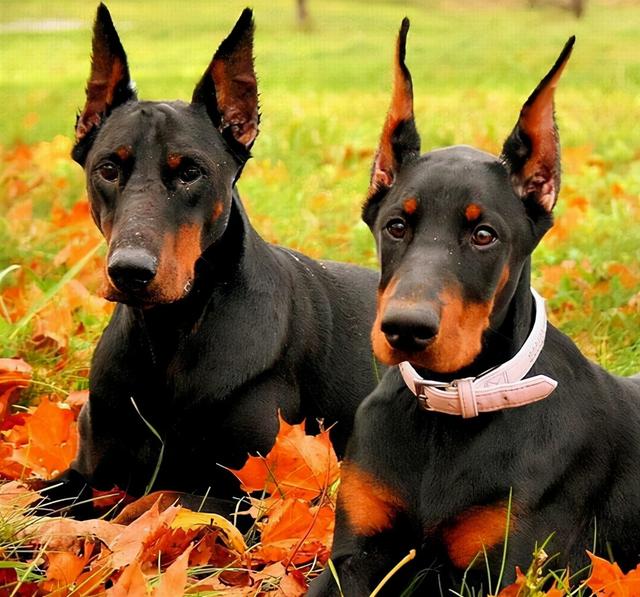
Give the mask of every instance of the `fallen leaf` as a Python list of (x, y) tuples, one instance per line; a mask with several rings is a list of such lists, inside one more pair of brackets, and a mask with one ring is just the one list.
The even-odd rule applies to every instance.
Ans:
[(634, 569), (624, 574), (616, 562), (612, 563), (589, 552), (587, 553), (592, 563), (592, 570), (586, 584), (598, 597), (636, 597), (640, 596), (640, 564)]
[(47, 571), (46, 580), (39, 585), (51, 595), (58, 595), (61, 597), (68, 594), (68, 587), (75, 583), (89, 561), (94, 551), (94, 545), (92, 542), (85, 540), (80, 554), (69, 551), (56, 551), (48, 549), (46, 553), (47, 567)]
[(296, 570), (294, 570), (285, 573), (281, 578), (275, 596), (280, 597), (301, 597), (306, 594), (308, 587), (304, 575)]
[(160, 534), (168, 529), (180, 508), (179, 506), (171, 506), (161, 513), (159, 511), (158, 502), (154, 506), (123, 530), (120, 535), (116, 537), (111, 545), (113, 567), (117, 569), (127, 565), (140, 557), (145, 543), (149, 543)]
[(22, 465), (31, 471), (33, 476), (44, 479), (50, 479), (66, 469), (76, 455), (78, 440), (75, 420), (73, 412), (61, 403), (51, 401), (48, 397), (43, 397), (38, 406), (25, 417), (25, 425), (13, 427), (7, 434), (6, 439), (16, 447), (9, 459)]
[(261, 544), (251, 554), (254, 561), (270, 562), (289, 561), (295, 564), (302, 564), (317, 558), (323, 563), (328, 558), (332, 540), (334, 524), (334, 511), (329, 505), (313, 506), (301, 499), (288, 498), (275, 505), (270, 512), (266, 522), (260, 523), (261, 533)]
[(229, 521), (220, 515), (203, 512), (194, 512), (183, 507), (177, 514), (170, 526), (174, 528), (190, 529), (205, 526), (212, 526), (220, 529), (226, 538), (228, 545), (240, 553), (244, 553), (247, 548), (243, 536), (237, 528)]
[(193, 546), (190, 546), (183, 552), (181, 556), (176, 559), (161, 577), (159, 585), (153, 592), (152, 597), (173, 597), (183, 594), (187, 581), (187, 569), (189, 561), (189, 557)]
[(248, 492), (265, 490), (272, 495), (310, 500), (316, 498), (330, 485), (338, 479), (339, 471), (337, 459), (329, 438), (329, 432), (326, 430), (315, 436), (305, 435), (304, 424), (290, 425), (280, 417), (280, 429), (273, 448), (267, 456), (250, 456), (242, 469), (232, 471), (241, 482), (243, 489)]
[(33, 540), (36, 545), (46, 545), (48, 549), (55, 551), (70, 550), (78, 550), (80, 544), (87, 538), (94, 538), (102, 542), (111, 550), (117, 539), (122, 534), (126, 527), (101, 519), (79, 520), (63, 517), (54, 518), (48, 517), (32, 517), (32, 529), (28, 529), (29, 533), (36, 532)]
[(8, 567), (6, 568), (0, 568), (0, 594), (15, 597), (33, 597), (39, 593), (36, 583), (22, 581), (22, 579), (18, 585), (18, 576), (15, 568)]
[(0, 484), (0, 510), (6, 519), (9, 511), (16, 510), (23, 511), (35, 502), (41, 499), (41, 495), (32, 490), (25, 485), (17, 481), (11, 481)]
[(117, 581), (105, 594), (109, 597), (147, 597), (147, 585), (145, 577), (141, 569), (139, 562), (134, 561), (123, 570)]

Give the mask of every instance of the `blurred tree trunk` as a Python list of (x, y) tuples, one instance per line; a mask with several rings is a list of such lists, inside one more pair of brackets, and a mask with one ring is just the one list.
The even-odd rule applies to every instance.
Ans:
[(297, 22), (300, 27), (307, 27), (309, 23), (309, 14), (308, 9), (307, 0), (296, 0), (296, 5), (297, 9), (296, 13), (297, 15)]
[[(579, 18), (583, 15), (585, 8), (586, 0), (569, 0), (567, 4), (563, 3), (564, 7), (572, 11), (577, 18)], [(529, 7), (533, 8), (538, 6), (541, 4), (553, 4), (556, 3), (552, 0), (546, 2), (542, 2), (539, 0), (528, 0)]]
[(584, 9), (584, 4), (586, 0), (571, 0), (571, 7), (576, 17), (580, 18), (582, 16)]

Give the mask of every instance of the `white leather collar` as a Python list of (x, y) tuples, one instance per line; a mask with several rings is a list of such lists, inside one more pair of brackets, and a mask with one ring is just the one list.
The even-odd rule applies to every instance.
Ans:
[(544, 299), (532, 288), (535, 306), (535, 316), (533, 326), (527, 339), (515, 356), (508, 361), (475, 377), (456, 379), (450, 382), (445, 382), (423, 379), (408, 361), (399, 364), (400, 371), (405, 382), (409, 388), (418, 398), (420, 404), (425, 410), (460, 416), (467, 418), (474, 417), (483, 412), (489, 412), (522, 406), (546, 398), (557, 387), (557, 382), (546, 375), (540, 375), (523, 379), (536, 361), (544, 345), (547, 323)]

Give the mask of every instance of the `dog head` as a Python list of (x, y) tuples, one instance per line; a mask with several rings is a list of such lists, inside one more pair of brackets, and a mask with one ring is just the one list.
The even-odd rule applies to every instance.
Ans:
[(472, 364), (481, 352), (484, 332), (501, 324), (528, 256), (552, 224), (552, 214), (560, 184), (560, 155), (553, 100), (554, 91), (571, 52), (574, 39), (569, 40), (555, 64), (524, 104), (515, 128), (506, 140), (500, 157), (466, 146), (455, 146), (420, 154), (420, 140), (414, 119), (411, 75), (405, 64), (405, 50), (409, 21), (404, 19), (399, 35), (395, 55), (393, 96), (373, 165), (369, 195), (363, 209), (363, 217), (375, 236), (381, 268), (377, 313), (372, 335), (375, 354), (384, 363), (393, 365), (406, 360), (436, 373), (452, 373)]
[(245, 9), (230, 34), (221, 44), (195, 89), (190, 103), (139, 101), (132, 85), (125, 53), (107, 8), (100, 4), (93, 31), (91, 74), (86, 87), (86, 103), (76, 122), (76, 142), (71, 156), (85, 168), (92, 217), (109, 244), (105, 270), (107, 299), (137, 305), (149, 305), (174, 302), (185, 296), (193, 284), (196, 262), (204, 251), (222, 236), (228, 221), (234, 184), (250, 154), (250, 149), (258, 133), (259, 116), (256, 78), (253, 65), (253, 22), (251, 10)]

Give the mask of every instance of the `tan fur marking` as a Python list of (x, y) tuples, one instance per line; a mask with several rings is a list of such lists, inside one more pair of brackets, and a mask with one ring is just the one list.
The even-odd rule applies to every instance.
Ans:
[(403, 204), (403, 208), (404, 212), (408, 215), (413, 215), (415, 212), (417, 208), (418, 203), (416, 198), (412, 197), (405, 200)]
[(157, 282), (158, 292), (169, 300), (176, 300), (184, 296), (186, 287), (194, 278), (195, 263), (201, 254), (200, 240), (201, 230), (196, 224), (185, 224), (179, 228), (175, 236), (168, 235), (160, 258), (160, 267), (154, 283)]
[(482, 210), (480, 206), (474, 203), (470, 203), (465, 210), (465, 217), (470, 223), (476, 220), (481, 216)]
[(167, 165), (172, 169), (176, 169), (180, 164), (182, 160), (182, 156), (178, 154), (172, 154), (174, 153), (167, 155)]
[(376, 317), (372, 328), (371, 337), (373, 350), (375, 355), (382, 363), (392, 365), (399, 363), (402, 360), (396, 360), (395, 355), (396, 351), (389, 345), (384, 334), (381, 329), (381, 323), (389, 301), (393, 297), (397, 283), (397, 279), (392, 279), (385, 289), (379, 289), (377, 296), (377, 306)]
[(212, 216), (212, 220), (214, 221), (218, 219), (220, 217), (224, 210), (224, 205), (222, 201), (221, 200), (217, 200), (214, 204)]
[(504, 289), (509, 279), (510, 275), (510, 270), (508, 266), (509, 265), (505, 265), (498, 283), (494, 297), (497, 299), (500, 295)]
[(469, 364), (478, 356), (482, 348), (482, 335), (489, 325), (489, 318), (492, 311), (494, 302), (493, 298), (486, 303), (470, 303), (463, 301), (458, 290), (450, 288), (444, 290), (439, 297), (442, 304), (440, 328), (434, 342), (423, 352), (424, 357), (416, 360), (433, 371), (446, 373), (456, 371)]
[(349, 524), (356, 534), (362, 536), (371, 536), (391, 527), (397, 512), (403, 508), (403, 502), (392, 490), (378, 482), (372, 474), (359, 468), (354, 464), (346, 461), (342, 464), (341, 473), (341, 481), (338, 498), (342, 507), (346, 513)]
[(101, 221), (99, 225), (103, 235), (108, 244), (110, 241), (112, 230), (112, 219), (106, 219)]
[(122, 145), (116, 149), (116, 153), (121, 160), (124, 161), (128, 160), (131, 157), (132, 153), (132, 147), (129, 145)]
[[(460, 569), (466, 569), (478, 554), (483, 554), (483, 549), (488, 550), (504, 541), (509, 509), (504, 505), (474, 506), (457, 517), (454, 522), (443, 531), (443, 540), (452, 563)], [(512, 528), (513, 518), (508, 528)]]

